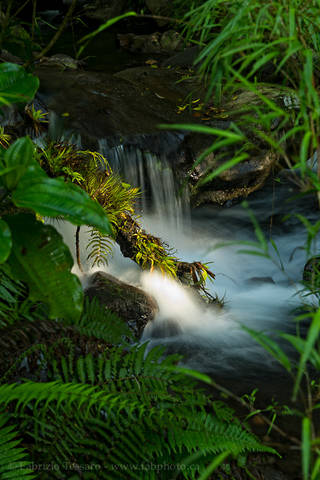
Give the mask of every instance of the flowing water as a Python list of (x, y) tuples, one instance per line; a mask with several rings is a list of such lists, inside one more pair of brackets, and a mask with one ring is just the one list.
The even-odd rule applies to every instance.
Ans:
[[(267, 238), (271, 259), (238, 251), (252, 248), (240, 243), (257, 241), (248, 210), (239, 204), (228, 208), (211, 206), (201, 207), (191, 211), (186, 208), (186, 199), (182, 200), (178, 195), (172, 171), (165, 159), (136, 150), (127, 152), (121, 147), (116, 147), (108, 156), (114, 168), (124, 175), (124, 179), (146, 192), (141, 201), (143, 226), (150, 232), (159, 236), (175, 249), (179, 258), (184, 261), (199, 261), (207, 263), (216, 276), (214, 283), (209, 282), (208, 291), (224, 300), (224, 308), (206, 308), (183, 287), (172, 280), (155, 273), (142, 273), (132, 260), (123, 258), (117, 245), (107, 271), (125, 281), (140, 286), (155, 297), (159, 305), (159, 314), (146, 328), (141, 341), (149, 341), (150, 346), (161, 344), (166, 346), (169, 352), (179, 352), (185, 356), (184, 362), (187, 366), (211, 373), (223, 372), (224, 376), (242, 375), (248, 377), (257, 376), (264, 372), (275, 372), (278, 367), (276, 361), (242, 329), (242, 325), (273, 335), (279, 330), (294, 333), (296, 329), (295, 310), (302, 304), (302, 274), (307, 255), (304, 249), (307, 234), (300, 221), (294, 215), (284, 223), (281, 218), (290, 211), (306, 215), (310, 221), (317, 221), (318, 215), (314, 199), (307, 197), (286, 201), (297, 192), (286, 171), (277, 182), (270, 182), (263, 190), (249, 197), (249, 206)], [(293, 353), (283, 340), (281, 344), (289, 354)], [(277, 252), (270, 242), (270, 236), (276, 246)], [(81, 258), (85, 263), (85, 250)], [(106, 145), (102, 143), (101, 147), (105, 152)], [(308, 302), (315, 300), (308, 296)], [(66, 237), (66, 227), (62, 228)]]

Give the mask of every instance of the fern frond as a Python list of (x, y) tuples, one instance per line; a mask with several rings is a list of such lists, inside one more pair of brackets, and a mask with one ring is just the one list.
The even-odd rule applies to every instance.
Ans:
[(139, 193), (139, 189), (131, 187), (131, 186), (122, 182), (119, 176), (113, 173), (97, 173), (96, 169), (87, 172), (86, 177), (86, 191), (92, 198), (96, 199), (105, 210), (110, 220), (116, 225), (118, 221), (119, 216), (124, 213), (134, 213), (134, 203)]
[(0, 480), (10, 479), (13, 480), (30, 480), (36, 477), (28, 466), (31, 464), (25, 449), (19, 446), (21, 440), (17, 439), (17, 434), (13, 425), (8, 425), (9, 416), (2, 414), (0, 416)]
[[(38, 307), (27, 298), (27, 288), (23, 283), (17, 280), (13, 280), (10, 275), (6, 265), (5, 264), (0, 267), (0, 329), (3, 329), (23, 319), (30, 320), (33, 316), (30, 310), (34, 310)], [(41, 316), (40, 311), (39, 314)]]
[(189, 419), (182, 428), (176, 424), (168, 433), (168, 441), (172, 450), (180, 452), (186, 448), (189, 453), (193, 453), (199, 450), (207, 454), (214, 454), (226, 451), (231, 451), (236, 455), (246, 452), (261, 452), (276, 453), (275, 450), (262, 444), (254, 435), (243, 428), (239, 422), (235, 423), (226, 423), (207, 413), (201, 413)]
[(97, 298), (90, 300), (86, 296), (84, 303), (83, 314), (77, 322), (72, 325), (83, 335), (103, 340), (111, 344), (118, 344), (123, 343), (128, 339), (132, 339), (132, 333), (126, 322), (115, 314), (101, 305)]
[(92, 261), (91, 268), (98, 266), (108, 266), (108, 257), (112, 255), (113, 245), (112, 239), (108, 236), (102, 234), (99, 230), (93, 228), (89, 230), (90, 234), (90, 238), (86, 248), (89, 252), (87, 259), (88, 260)]

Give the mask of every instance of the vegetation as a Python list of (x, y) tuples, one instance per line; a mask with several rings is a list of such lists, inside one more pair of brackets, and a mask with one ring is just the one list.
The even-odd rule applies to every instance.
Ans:
[[(0, 297), (1, 343), (15, 352), (14, 361), (5, 346), (1, 366), (0, 397), (0, 444), (4, 446), (0, 458), (1, 463), (0, 478), (36, 478), (38, 469), (42, 478), (69, 478), (69, 470), (75, 478), (123, 478), (123, 469), (127, 478), (142, 478), (135, 466), (148, 473), (146, 478), (157, 478), (157, 469), (149, 471), (149, 466), (155, 461), (176, 466), (190, 455), (197, 454), (197, 463), (193, 470), (181, 473), (184, 478), (194, 478), (203, 470), (213, 454), (224, 452), (221, 461), (228, 455), (237, 457), (248, 452), (261, 451), (275, 453), (272, 448), (265, 446), (235, 417), (230, 409), (221, 403), (214, 402), (176, 365), (180, 358), (175, 355), (163, 358), (163, 349), (154, 349), (147, 353), (146, 346), (133, 346), (127, 325), (113, 314), (107, 312), (96, 302), (83, 304), (83, 294), (79, 280), (71, 273), (72, 261), (70, 253), (55, 229), (37, 220), (35, 215), (64, 218), (77, 225), (89, 224), (101, 235), (112, 235), (114, 226), (124, 211), (132, 209), (131, 202), (137, 192), (113, 176), (105, 163), (101, 176), (90, 176), (90, 171), (98, 172), (103, 158), (89, 152), (74, 152), (72, 148), (60, 145), (37, 152), (35, 146), (27, 136), (1, 149), (1, 229), (0, 268), (1, 282)], [(81, 168), (83, 155), (90, 158), (85, 173)], [(3, 88), (4, 94), (11, 78), (7, 75)], [(62, 173), (70, 180), (52, 177)], [(91, 196), (73, 182), (84, 185)], [(11, 100), (16, 100), (13, 88)], [(51, 336), (43, 332), (55, 331)], [(37, 86), (35, 81), (33, 95)]]
[[(297, 350), (298, 360), (295, 364), (273, 339), (260, 332), (246, 329), (282, 366), (293, 377), (292, 400), (300, 398), (304, 409), (292, 411), (301, 423), (301, 437), (293, 438), (276, 424), (279, 410), (269, 404), (263, 412), (254, 406), (254, 392), (245, 398), (239, 398), (204, 375), (179, 367), (180, 356), (164, 356), (164, 351), (135, 345), (126, 323), (94, 302), (84, 301), (80, 281), (70, 272), (73, 264), (71, 254), (54, 228), (43, 223), (42, 217), (64, 218), (77, 226), (89, 225), (91, 229), (88, 257), (97, 266), (107, 262), (112, 240), (116, 239), (125, 254), (146, 268), (158, 268), (167, 274), (176, 275), (188, 273), (196, 284), (213, 275), (204, 264), (179, 262), (160, 240), (143, 232), (134, 213), (134, 200), (139, 193), (112, 172), (106, 160), (95, 152), (77, 150), (71, 145), (51, 143), (40, 149), (27, 136), (15, 140), (1, 127), (0, 134), (0, 445), (0, 478), (149, 478), (209, 478), (218, 467), (221, 478), (232, 477), (233, 462), (253, 478), (246, 464), (248, 452), (263, 452), (276, 455), (275, 450), (254, 437), (246, 420), (260, 415), (269, 426), (268, 433), (275, 432), (294, 444), (301, 454), (303, 480), (317, 480), (320, 475), (319, 437), (314, 419), (319, 406), (320, 386), (319, 382), (320, 356), (319, 268), (315, 267), (310, 276), (305, 278), (304, 295), (314, 295), (315, 305), (296, 318), (297, 323), (308, 322), (307, 336), (278, 333)], [(226, 130), (197, 125), (173, 125), (169, 128), (190, 130), (212, 135), (213, 143), (197, 161), (194, 168), (210, 153), (214, 153), (219, 168), (208, 171), (197, 186), (208, 184), (215, 176), (243, 161), (258, 150), (270, 149), (277, 159), (278, 169), (285, 165), (294, 171), (303, 194), (312, 192), (320, 197), (320, 112), (319, 95), (320, 7), (318, 1), (303, 2), (299, 0), (270, 2), (209, 0), (190, 3), (176, 0), (178, 12), (186, 12), (182, 24), (186, 40), (201, 46), (197, 73), (207, 85), (207, 106), (216, 108), (249, 90), (254, 100), (249, 104), (239, 104), (232, 113), (230, 128)], [(0, 101), (3, 106), (31, 101), (38, 87), (38, 79), (17, 64), (0, 64)], [(251, 213), (258, 242), (250, 246), (251, 252), (277, 262), (277, 248), (272, 239), (267, 239)], [(240, 421), (227, 403), (211, 399), (203, 384), (238, 402), (249, 411), (245, 421)], [(313, 225), (300, 215), (300, 219), (308, 233), (306, 256), (318, 254), (316, 242), (320, 221)], [(8, 1), (0, 43), (8, 47), (15, 19)], [(31, 106), (27, 111), (37, 135), (47, 121), (44, 113)], [(92, 37), (120, 19), (135, 15), (128, 13), (106, 23), (83, 39), (79, 55)], [(34, 15), (28, 39), (33, 50)], [(318, 169), (313, 169), (311, 159), (317, 157)]]
[[(210, 153), (214, 153), (217, 166), (200, 179), (198, 186), (208, 183), (222, 172), (247, 159), (258, 150), (270, 149), (276, 157), (279, 168), (285, 166), (296, 174), (296, 183), (300, 186), (302, 194), (315, 193), (320, 201), (320, 138), (319, 63), (320, 37), (320, 8), (318, 0), (306, 4), (298, 0), (261, 3), (254, 2), (208, 0), (195, 5), (184, 14), (185, 25), (184, 30), (187, 40), (192, 41), (202, 47), (196, 62), (197, 72), (207, 84), (207, 105), (223, 103), (229, 106), (244, 92), (251, 92), (251, 101), (239, 105), (231, 111), (231, 123), (228, 130), (220, 130), (209, 126), (189, 125), (170, 125), (175, 129), (184, 129), (212, 135), (213, 143), (196, 162), (193, 169)], [(304, 480), (318, 478), (320, 474), (319, 436), (313, 423), (314, 413), (319, 407), (319, 384), (316, 380), (319, 376), (319, 344), (320, 318), (318, 280), (318, 271), (315, 267), (312, 275), (305, 278), (304, 296), (315, 294), (315, 302), (309, 311), (295, 318), (298, 323), (305, 321), (309, 324), (307, 336), (302, 338), (298, 327), (296, 336), (279, 332), (280, 336), (293, 345), (300, 357), (297, 364), (292, 363), (278, 345), (263, 333), (246, 329), (293, 377), (293, 401), (300, 395), (306, 410), (298, 414), (302, 421), (301, 439), (302, 473)], [(246, 248), (245, 253), (263, 256), (279, 263), (277, 248), (273, 240), (265, 237), (255, 218), (251, 215), (258, 242)], [(308, 232), (306, 256), (318, 255), (317, 236), (320, 226), (319, 221), (312, 225), (303, 215), (297, 215)], [(307, 383), (302, 387), (303, 377)], [(317, 161), (317, 170), (313, 167)]]

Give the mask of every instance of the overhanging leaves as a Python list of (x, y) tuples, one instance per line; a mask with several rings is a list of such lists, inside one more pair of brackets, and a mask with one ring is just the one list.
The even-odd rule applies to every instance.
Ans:
[(13, 246), (8, 261), (14, 275), (19, 279), (27, 283), (29, 287), (31, 300), (45, 302), (50, 308), (50, 318), (62, 317), (73, 319), (78, 319), (82, 311), (83, 301), (83, 292), (79, 279), (70, 272), (73, 265), (73, 259), (67, 247), (63, 242), (61, 235), (52, 227), (38, 221), (31, 215), (23, 214), (6, 217), (6, 221), (9, 225), (12, 233)]
[(24, 208), (28, 208), (43, 216), (53, 217), (62, 216), (67, 220), (76, 225), (81, 225), (85, 224), (94, 226), (101, 232), (107, 235), (112, 234), (110, 223), (102, 207), (95, 201), (90, 198), (88, 194), (79, 187), (70, 183), (65, 183), (62, 178), (49, 178), (38, 166), (30, 166), (23, 177), (20, 181), (18, 187), (14, 192), (12, 198), (16, 206)]
[(15, 141), (6, 151), (3, 156), (3, 160), (4, 170), (0, 172), (3, 177), (2, 181), (6, 187), (10, 190), (14, 189), (22, 176), (23, 176), (28, 166), (35, 162), (33, 157), (34, 147), (33, 143), (29, 137), (24, 137)]
[(0, 106), (4, 104), (7, 105), (11, 103), (18, 103), (22, 102), (26, 103), (31, 100), (32, 100), (39, 86), (39, 79), (31, 74), (26, 72), (22, 66), (11, 63), (2, 63), (0, 66)]

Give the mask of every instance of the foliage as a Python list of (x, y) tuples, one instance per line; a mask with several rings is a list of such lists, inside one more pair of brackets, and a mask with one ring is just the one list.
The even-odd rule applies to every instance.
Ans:
[(6, 105), (13, 103), (21, 102), (26, 103), (33, 98), (39, 86), (39, 79), (31, 74), (27, 73), (21, 66), (10, 63), (2, 63), (0, 66), (0, 107), (5, 104)]
[(80, 56), (88, 44), (91, 40), (93, 38), (100, 33), (114, 24), (123, 19), (132, 16), (136, 16), (136, 12), (131, 11), (121, 15), (113, 18), (107, 21), (101, 25), (95, 30), (89, 34), (88, 34), (80, 39), (79, 43), (83, 44), (79, 49), (77, 53), (77, 58)]
[[(209, 125), (171, 125), (172, 129), (182, 129), (212, 135), (212, 145), (196, 160), (193, 169), (210, 154), (214, 154), (215, 165), (202, 176), (196, 187), (201, 188), (223, 172), (257, 154), (269, 151), (277, 160), (278, 168), (286, 167), (291, 169), (302, 192), (314, 192), (318, 197), (320, 206), (320, 149), (319, 50), (320, 4), (315, 0), (306, 3), (299, 0), (266, 2), (232, 0), (228, 2), (217, 0), (209, 0), (196, 3), (184, 14), (184, 32), (186, 39), (199, 45), (200, 52), (196, 62), (197, 73), (207, 84), (206, 108)], [(318, 478), (320, 469), (319, 439), (313, 421), (313, 412), (319, 408), (319, 383), (311, 378), (317, 378), (319, 371), (319, 310), (318, 273), (314, 268), (312, 281), (305, 281), (302, 293), (315, 299), (314, 307), (304, 307), (305, 312), (297, 318), (297, 335), (278, 332), (281, 338), (287, 340), (296, 350), (300, 360), (296, 363), (287, 356), (276, 340), (263, 332), (246, 329), (289, 373), (293, 380), (293, 399), (301, 398), (306, 408), (298, 414), (303, 417), (301, 433), (302, 471), (304, 480)], [(266, 238), (253, 215), (249, 210), (258, 242), (247, 242), (241, 252), (271, 259), (283, 271), (283, 266), (277, 247), (273, 240)], [(307, 255), (318, 255), (316, 240), (319, 229), (318, 221), (313, 225), (301, 215), (300, 220), (307, 230), (308, 236), (305, 248)], [(231, 122), (226, 130), (211, 128), (210, 121), (218, 117), (215, 113), (217, 109), (224, 110), (224, 116)], [(302, 321), (309, 326), (306, 335), (301, 335), (299, 325)], [(183, 2), (177, 0), (178, 5), (183, 6)]]
[[(28, 136), (17, 140), (7, 149), (2, 148), (0, 152), (0, 183), (2, 198), (0, 209), (0, 259), (1, 263), (7, 262), (16, 278), (26, 281), (30, 289), (30, 298), (44, 301), (50, 305), (50, 313), (54, 318), (61, 315), (78, 317), (82, 310), (83, 295), (79, 280), (70, 273), (73, 263), (69, 252), (60, 237), (55, 230), (36, 221), (33, 216), (21, 213), (12, 217), (12, 212), (18, 212), (17, 206), (28, 209), (37, 214), (56, 217), (62, 215), (71, 222), (80, 225), (84, 223), (90, 224), (98, 228), (105, 234), (111, 234), (111, 227), (103, 209), (78, 187), (61, 179), (50, 179), (39, 166), (34, 155), (35, 148)], [(38, 84), (37, 79), (14, 68), (9, 64), (1, 64), (5, 66), (3, 72), (5, 81), (0, 80), (3, 90), (3, 96), (15, 100), (20, 99), (19, 93), (14, 93), (17, 87), (14, 82), (18, 78), (21, 83), (21, 90), (33, 95)], [(2, 216), (9, 211), (11, 215)]]
[[(319, 28), (319, 6), (317, 1), (313, 0), (306, 5), (299, 0), (295, 0), (289, 4), (282, 0), (261, 4), (253, 0), (244, 3), (239, 0), (233, 0), (227, 4), (218, 0), (208, 0), (201, 5), (187, 12), (185, 16), (187, 23), (185, 29), (187, 39), (196, 38), (201, 45), (205, 45), (197, 59), (201, 64), (198, 70), (210, 80), (209, 93), (213, 88), (218, 92), (224, 89), (224, 85), (234, 81), (231, 69), (236, 69), (238, 73), (243, 74), (248, 80), (256, 78), (259, 82), (265, 75), (264, 68), (271, 64), (273, 66), (272, 81), (286, 80), (294, 89), (298, 86), (300, 78), (299, 70), (303, 64), (307, 51), (318, 53), (320, 46), (317, 32)], [(319, 68), (315, 62), (316, 72), (320, 73)]]
[(28, 467), (30, 464), (30, 460), (28, 460), (26, 450), (18, 446), (21, 441), (16, 439), (17, 435), (12, 425), (6, 425), (10, 417), (2, 413), (0, 416), (0, 445), (1, 449), (0, 462), (0, 479), (18, 478), (22, 480), (30, 480), (36, 476), (32, 474), (32, 470)]
[(135, 234), (136, 240), (137, 251), (136, 256), (136, 261), (144, 268), (149, 267), (151, 272), (156, 267), (160, 269), (160, 271), (174, 277), (176, 276), (176, 257), (169, 255), (167, 251), (164, 249), (163, 244), (159, 242), (158, 243), (156, 238), (150, 239), (149, 236), (140, 230)]

